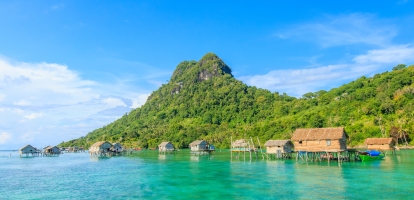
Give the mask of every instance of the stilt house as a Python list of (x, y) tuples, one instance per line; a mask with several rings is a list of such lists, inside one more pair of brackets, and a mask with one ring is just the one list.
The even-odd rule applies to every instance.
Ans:
[(27, 156), (39, 156), (40, 152), (39, 150), (29, 144), (19, 149), (20, 156), (24, 155)]
[(266, 153), (269, 154), (280, 154), (289, 153), (293, 152), (293, 143), (289, 140), (268, 140), (264, 145), (266, 148)]
[(305, 128), (297, 129), (293, 134), (291, 140), (294, 141), (294, 145), (295, 151), (312, 152), (342, 152), (347, 150), (346, 141), (348, 137), (343, 127), (336, 128), (309, 128), (303, 129)]
[(201, 151), (208, 150), (209, 148), (209, 144), (204, 140), (197, 140), (193, 141), (193, 142), (189, 144), (189, 146), (191, 149), (191, 151)]
[(205, 154), (209, 154), (215, 151), (215, 147), (212, 145), (211, 145), (204, 140), (196, 140), (189, 144), (189, 145), (192, 154), (196, 154), (198, 155)]
[(106, 141), (101, 141), (93, 144), (89, 149), (89, 151), (90, 155), (101, 156), (108, 156), (112, 155), (112, 150), (111, 152), (112, 144)]
[(248, 142), (244, 139), (241, 139), (237, 140), (231, 143), (231, 150), (234, 151), (251, 151), (250, 146), (249, 142)]
[(44, 148), (43, 151), (43, 155), (46, 156), (59, 156), (61, 152), (60, 149), (55, 146), (48, 146)]
[(159, 152), (170, 152), (174, 151), (174, 147), (172, 143), (168, 142), (163, 142), (158, 146)]
[(394, 138), (367, 138), (365, 141), (365, 145), (367, 145), (367, 149), (370, 150), (387, 150), (385, 151), (391, 150), (395, 150), (395, 141), (392, 139)]

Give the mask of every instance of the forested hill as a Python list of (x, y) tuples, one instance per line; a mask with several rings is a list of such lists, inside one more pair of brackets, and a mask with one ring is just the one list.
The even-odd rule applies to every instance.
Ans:
[(399, 65), (390, 72), (375, 75), (371, 78), (363, 77), (337, 88), (327, 91), (322, 90), (314, 93), (307, 93), (301, 98), (291, 97), (285, 94), (273, 93), (267, 90), (249, 86), (233, 78), (230, 68), (218, 57), (212, 53), (208, 53), (199, 61), (185, 61), (179, 64), (173, 74), (168, 84), (164, 84), (150, 95), (146, 103), (141, 107), (133, 110), (121, 118), (78, 139), (62, 143), (60, 146), (83, 146), (88, 147), (96, 141), (105, 140), (112, 142), (120, 142), (127, 146), (149, 148), (156, 147), (161, 141), (170, 141), (178, 148), (187, 147), (190, 142), (197, 139), (203, 139), (221, 148), (229, 147), (230, 138), (252, 137), (258, 136), (263, 144), (267, 139), (289, 139), (296, 128), (319, 127), (334, 127), (343, 126), (349, 135), (349, 145), (361, 144), (365, 138), (389, 136), (391, 127), (397, 127), (413, 136), (414, 122), (413, 118), (414, 78), (414, 66)]

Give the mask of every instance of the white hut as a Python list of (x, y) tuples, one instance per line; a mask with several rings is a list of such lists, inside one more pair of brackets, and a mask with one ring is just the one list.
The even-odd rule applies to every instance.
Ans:
[(119, 153), (123, 151), (122, 145), (119, 143), (113, 143), (112, 145), (112, 149), (111, 150), (116, 153)]
[(174, 147), (172, 143), (168, 142), (163, 142), (158, 146), (159, 152), (172, 152), (174, 151)]
[(293, 152), (293, 143), (289, 140), (268, 140), (264, 145), (266, 148), (266, 153), (270, 155), (273, 155), (278, 158), (286, 158), (291, 157), (291, 153)]
[(24, 154), (26, 157), (33, 156), (31, 157), (35, 156), (39, 156), (40, 155), (40, 151), (34, 147), (29, 144), (19, 149), (20, 157)]
[(55, 146), (48, 146), (44, 148), (43, 151), (43, 155), (46, 156), (59, 156), (61, 152), (60, 149)]
[(111, 152), (112, 144), (106, 141), (101, 141), (93, 144), (89, 149), (89, 151), (90, 155), (101, 156), (108, 156), (112, 155), (112, 150)]

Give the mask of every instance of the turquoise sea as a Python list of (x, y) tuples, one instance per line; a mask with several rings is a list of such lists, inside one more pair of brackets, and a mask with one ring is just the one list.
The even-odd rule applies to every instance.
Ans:
[(189, 150), (182, 150), (175, 154), (159, 155), (157, 151), (144, 150), (129, 156), (105, 158), (90, 157), (88, 153), (73, 153), (63, 154), (58, 157), (48, 157), (20, 158), (16, 152), (6, 151), (0, 151), (0, 199), (162, 199), (313, 199), (411, 199), (414, 192), (414, 150), (399, 150), (396, 155), (387, 155), (384, 160), (365, 162), (346, 162), (339, 165), (337, 162), (309, 162), (290, 160), (270, 160), (254, 159), (250, 161), (230, 159), (230, 154), (228, 150), (221, 150), (210, 156), (190, 156)]

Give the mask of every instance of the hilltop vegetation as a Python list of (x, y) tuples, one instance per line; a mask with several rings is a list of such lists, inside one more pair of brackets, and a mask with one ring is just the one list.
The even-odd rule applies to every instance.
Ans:
[(173, 74), (168, 84), (164, 84), (150, 95), (146, 103), (141, 107), (133, 110), (112, 123), (91, 132), (85, 136), (78, 139), (62, 143), (61, 146), (71, 146), (75, 145), (88, 147), (96, 141), (105, 140), (122, 143), (128, 146), (149, 148), (156, 147), (161, 141), (170, 141), (178, 148), (187, 147), (190, 142), (197, 139), (204, 139), (220, 148), (229, 147), (230, 135), (234, 138), (247, 137), (258, 137), (263, 142), (269, 139), (289, 139), (296, 128), (320, 127), (334, 127), (343, 126), (349, 135), (349, 145), (361, 144), (366, 137), (389, 137), (391, 127), (399, 133), (404, 132), (413, 139), (414, 122), (413, 118), (414, 78), (414, 66), (397, 65), (392, 71), (376, 75), (370, 78), (363, 77), (337, 88), (327, 91), (311, 92), (304, 94), (302, 98), (297, 98), (246, 85), (232, 77), (231, 70), (222, 60), (212, 53), (208, 53), (199, 61), (185, 61), (179, 64)]

